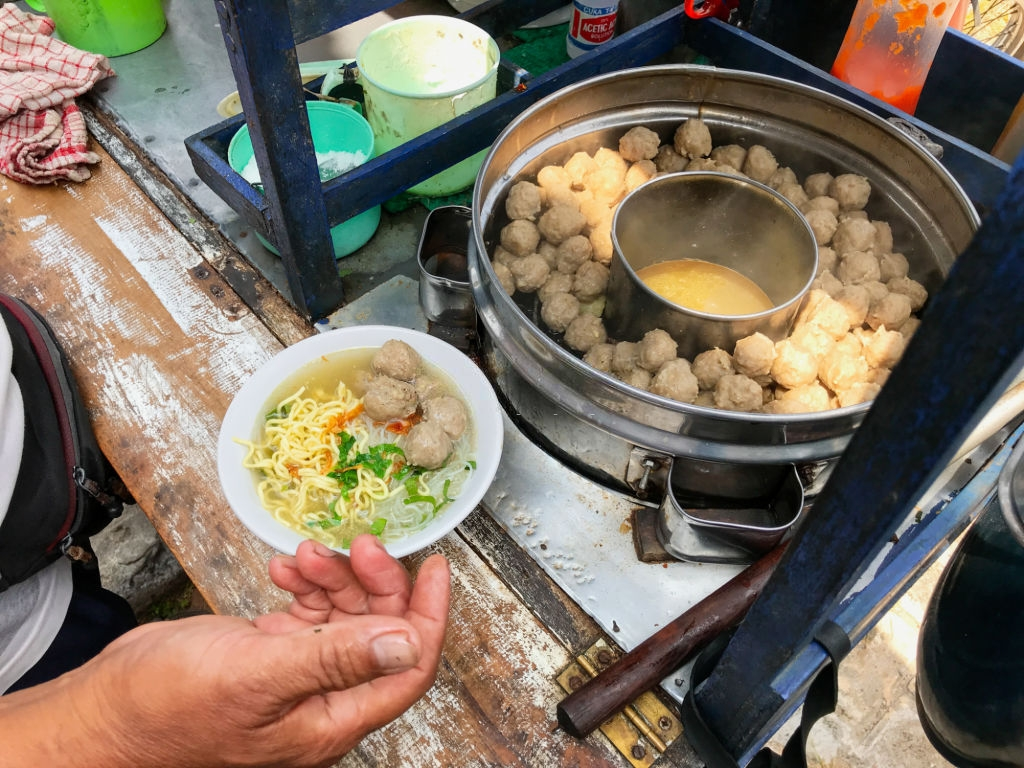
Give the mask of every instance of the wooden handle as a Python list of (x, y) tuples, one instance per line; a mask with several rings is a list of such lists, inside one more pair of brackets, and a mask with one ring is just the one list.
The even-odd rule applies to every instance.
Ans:
[(563, 700), (557, 707), (557, 719), (561, 729), (578, 738), (584, 738), (602, 723), (644, 692), (652, 688), (717, 636), (738, 624), (761, 591), (784, 552), (786, 543), (775, 548), (675, 619)]

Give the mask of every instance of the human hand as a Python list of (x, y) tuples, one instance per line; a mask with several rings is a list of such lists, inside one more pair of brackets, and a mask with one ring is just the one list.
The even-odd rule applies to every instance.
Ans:
[[(119, 638), (91, 662), (54, 682), (79, 716), (73, 749), (66, 738), (58, 739), (60, 764), (192, 768), (221, 765), (299, 767), (328, 765), (355, 746), (366, 734), (400, 715), (431, 687), (439, 662), (447, 620), (449, 581), (447, 562), (438, 554), (423, 562), (414, 586), (400, 563), (390, 557), (373, 536), (356, 538), (348, 559), (312, 542), (303, 542), (294, 557), (277, 556), (269, 565), (273, 581), (296, 596), (287, 611), (252, 620), (211, 615), (145, 625)], [(25, 691), (40, 698), (49, 684)], [(14, 761), (13, 766), (51, 764)], [(100, 748), (102, 763), (93, 759)]]

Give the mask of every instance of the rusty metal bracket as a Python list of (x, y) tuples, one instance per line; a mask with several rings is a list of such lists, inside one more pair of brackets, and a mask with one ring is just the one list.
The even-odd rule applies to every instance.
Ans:
[[(623, 710), (600, 725), (599, 730), (634, 767), (641, 768), (651, 766), (673, 741), (682, 734), (682, 725), (674, 713), (653, 692), (647, 691), (626, 706)], [(621, 654), (602, 640), (598, 640), (557, 676), (557, 681), (567, 693), (572, 693), (601, 671), (615, 663)]]

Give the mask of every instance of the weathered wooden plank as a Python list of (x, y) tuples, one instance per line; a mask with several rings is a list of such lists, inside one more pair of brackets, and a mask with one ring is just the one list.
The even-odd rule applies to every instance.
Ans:
[[(231, 396), (245, 378), (282, 345), (107, 154), (103, 160), (87, 184), (28, 187), (0, 178), (0, 289), (25, 299), (47, 316), (66, 347), (101, 443), (139, 503), (215, 610), (249, 616), (280, 607), (285, 597), (268, 581), (265, 565), (271, 552), (242, 529), (221, 494), (215, 467), (215, 437)], [(368, 738), (340, 764), (347, 766), (545, 766), (626, 764), (601, 735), (582, 741), (551, 731), (555, 706), (563, 694), (555, 679), (571, 655), (463, 539), (452, 534), (437, 547), (452, 563), (453, 595), (450, 627), (436, 686), (401, 718)], [(423, 555), (408, 560), (414, 569)]]

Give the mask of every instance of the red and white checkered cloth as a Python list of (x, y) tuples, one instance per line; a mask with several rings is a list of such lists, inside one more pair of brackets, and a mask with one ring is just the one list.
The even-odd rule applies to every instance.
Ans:
[(114, 73), (105, 56), (82, 51), (51, 37), (54, 27), (50, 18), (23, 12), (10, 2), (0, 7), (0, 172), (18, 181), (30, 183), (50, 183), (60, 180), (83, 181), (91, 176), (87, 165), (99, 162), (99, 156), (88, 150), (88, 132), (83, 116), (73, 100), (102, 79)]

